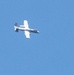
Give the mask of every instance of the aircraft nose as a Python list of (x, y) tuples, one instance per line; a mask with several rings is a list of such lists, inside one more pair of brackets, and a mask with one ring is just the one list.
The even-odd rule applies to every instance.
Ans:
[(37, 31), (38, 33), (40, 32), (38, 31)]

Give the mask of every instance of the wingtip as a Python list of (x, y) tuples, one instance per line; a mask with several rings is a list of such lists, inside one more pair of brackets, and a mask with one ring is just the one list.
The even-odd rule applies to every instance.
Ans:
[(29, 39), (31, 38), (27, 38), (25, 39)]

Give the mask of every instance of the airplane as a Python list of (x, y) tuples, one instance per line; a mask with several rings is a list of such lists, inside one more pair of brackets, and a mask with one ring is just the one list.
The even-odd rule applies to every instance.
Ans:
[(29, 28), (29, 25), (27, 20), (24, 20), (24, 25), (17, 26), (19, 25), (16, 23), (14, 24), (14, 28), (15, 32), (18, 32), (19, 30), (24, 31), (24, 33), (26, 37), (26, 38), (30, 38), (30, 33), (39, 33), (39, 31), (38, 30)]

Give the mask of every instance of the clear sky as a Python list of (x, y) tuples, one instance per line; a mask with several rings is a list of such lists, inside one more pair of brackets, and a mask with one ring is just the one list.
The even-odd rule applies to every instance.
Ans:
[[(0, 75), (74, 75), (74, 0), (0, 0)], [(14, 23), (17, 22), (19, 23), (17, 24), (23, 24), (24, 19), (28, 20), (29, 24), (30, 27), (33, 28), (38, 29), (40, 32), (40, 34), (31, 34), (31, 39), (26, 39), (24, 33), (24, 32), (19, 31), (18, 33), (14, 32)]]

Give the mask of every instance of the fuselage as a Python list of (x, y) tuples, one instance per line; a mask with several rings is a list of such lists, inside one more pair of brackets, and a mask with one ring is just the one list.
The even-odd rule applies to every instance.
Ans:
[(39, 31), (35, 29), (28, 28), (22, 27), (17, 27), (17, 29), (23, 31), (27, 31), (35, 33), (39, 33)]

